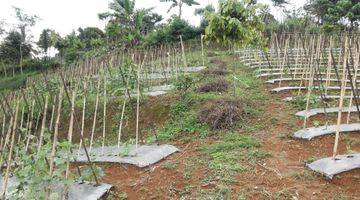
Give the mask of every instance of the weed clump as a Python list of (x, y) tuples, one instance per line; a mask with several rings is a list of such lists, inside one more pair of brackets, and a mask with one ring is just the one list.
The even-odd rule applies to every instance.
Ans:
[(222, 79), (220, 79), (213, 82), (207, 83), (201, 86), (197, 89), (197, 91), (202, 93), (213, 92), (223, 92), (227, 91), (229, 86), (226, 80)]
[(199, 112), (198, 117), (201, 122), (210, 126), (214, 130), (223, 130), (231, 128), (239, 121), (245, 121), (249, 117), (250, 113), (248, 112), (250, 104), (247, 100), (241, 99), (221, 99), (210, 102), (204, 106), (202, 110)]

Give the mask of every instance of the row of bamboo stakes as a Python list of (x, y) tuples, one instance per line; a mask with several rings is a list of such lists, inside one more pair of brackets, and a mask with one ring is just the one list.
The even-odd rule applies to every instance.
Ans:
[[(2, 100), (0, 105), (3, 112), (0, 116), (1, 129), (0, 146), (1, 157), (8, 157), (0, 160), (0, 166), (6, 166), (2, 191), (2, 196), (5, 197), (8, 185), (8, 181), (13, 161), (17, 156), (13, 149), (15, 145), (24, 147), (26, 152), (36, 155), (44, 144), (51, 142), (52, 146), (51, 155), (49, 155), (49, 175), (52, 176), (56, 167), (54, 160), (56, 155), (62, 119), (69, 120), (69, 124), (67, 132), (67, 141), (73, 143), (75, 125), (80, 123), (80, 140), (77, 148), (84, 150), (96, 184), (100, 184), (90, 158), (96, 138), (96, 130), (100, 120), (99, 115), (102, 115), (101, 153), (104, 154), (104, 149), (106, 145), (107, 121), (108, 100), (115, 97), (123, 101), (119, 104), (120, 116), (118, 127), (117, 147), (121, 148), (126, 109), (129, 101), (136, 97), (136, 119), (135, 148), (139, 146), (139, 124), (141, 92), (144, 88), (154, 85), (164, 84), (164, 80), (158, 84), (155, 80), (146, 78), (151, 74), (157, 73), (165, 76), (165, 83), (170, 83), (173, 77), (167, 77), (169, 72), (177, 77), (183, 74), (190, 61), (197, 65), (205, 64), (203, 36), (201, 36), (201, 43), (185, 44), (180, 36), (178, 44), (171, 46), (162, 46), (157, 48), (142, 50), (135, 49), (124, 51), (113, 51), (96, 58), (88, 58), (80, 63), (48, 73), (44, 73), (28, 80), (26, 87), (20, 90), (7, 93), (0, 96)], [(93, 113), (91, 131), (88, 145), (85, 139), (85, 126), (86, 116), (88, 112)], [(121, 92), (109, 93), (109, 82), (120, 84), (115, 86)], [(89, 110), (91, 102), (89, 98), (90, 93), (95, 94), (94, 110)], [(65, 179), (70, 176), (70, 160), (67, 160)], [(44, 137), (47, 132), (52, 133), (52, 141), (45, 141)], [(81, 114), (77, 109), (77, 101), (81, 101)], [(192, 52), (202, 52), (200, 57)], [(101, 114), (99, 109), (102, 102), (103, 109)], [(77, 166), (77, 171), (81, 177), (81, 170)], [(70, 109), (68, 113), (64, 114), (66, 109)], [(32, 148), (36, 145), (36, 150)]]
[[(254, 68), (260, 73), (259, 77), (275, 78), (278, 82), (278, 87), (296, 85), (298, 86), (297, 96), (305, 95), (306, 105), (306, 112), (310, 111), (310, 103), (311, 97), (315, 92), (319, 93), (320, 98), (324, 108), (327, 126), (329, 120), (326, 111), (329, 105), (326, 99), (329, 93), (329, 89), (332, 85), (337, 86), (339, 90), (334, 92), (340, 96), (337, 103), (339, 110), (337, 116), (335, 140), (332, 155), (334, 159), (338, 154), (338, 148), (340, 133), (340, 126), (342, 123), (342, 116), (345, 105), (346, 90), (350, 90), (349, 95), (346, 123), (350, 123), (350, 117), (351, 113), (350, 109), (353, 105), (357, 106), (358, 113), (360, 118), (358, 86), (358, 71), (360, 59), (360, 35), (353, 33), (345, 33), (340, 35), (289, 34), (273, 35), (269, 41), (269, 50), (248, 49), (240, 51), (240, 59), (246, 64)], [(304, 117), (303, 128), (306, 128), (308, 118)], [(306, 88), (306, 94), (301, 92), (301, 86)]]

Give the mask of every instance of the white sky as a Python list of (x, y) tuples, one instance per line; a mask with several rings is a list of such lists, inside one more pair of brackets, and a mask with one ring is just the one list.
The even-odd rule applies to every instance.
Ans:
[[(36, 40), (43, 29), (48, 28), (53, 29), (58, 32), (63, 36), (81, 27), (93, 26), (101, 28), (105, 27), (105, 22), (98, 20), (98, 13), (104, 12), (108, 11), (108, 5), (110, 0), (0, 0), (0, 20), (3, 19), (7, 21), (11, 27), (16, 21), (14, 11), (12, 6), (18, 7), (24, 10), (25, 13), (38, 15), (41, 19), (32, 30), (32, 32)], [(154, 11), (162, 15), (166, 19), (173, 14), (177, 14), (177, 9), (175, 8), (171, 13), (167, 13), (168, 8), (171, 3), (160, 3), (159, 0), (137, 0), (135, 5), (139, 8), (147, 8), (154, 7)], [(208, 4), (213, 4), (216, 8), (218, 0), (197, 0), (202, 5), (190, 7), (184, 6), (183, 11), (183, 18), (188, 20), (192, 24), (197, 25), (200, 21), (199, 17), (193, 15), (195, 8), (202, 7)], [(302, 6), (306, 0), (290, 0), (291, 4), (289, 8)], [(259, 0), (259, 2), (270, 4), (270, 0)], [(280, 16), (277, 11), (273, 9), (273, 14), (278, 17)]]

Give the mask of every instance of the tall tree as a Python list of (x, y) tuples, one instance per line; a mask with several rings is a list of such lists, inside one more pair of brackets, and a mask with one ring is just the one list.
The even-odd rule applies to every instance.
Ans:
[(99, 46), (99, 44), (102, 44), (102, 40), (105, 39), (105, 33), (100, 29), (96, 27), (87, 27), (85, 28), (79, 28), (78, 31), (79, 33), (78, 38), (83, 42), (85, 46), (85, 50), (91, 50)]
[(28, 28), (34, 26), (39, 18), (35, 15), (29, 15), (23, 12), (23, 10), (17, 7), (13, 7), (15, 11), (16, 17), (18, 20), (18, 24), (17, 26), (20, 32), (21, 36), (21, 42), (19, 46), (20, 56), (20, 62), (19, 60), (20, 70), (22, 74), (23, 72), (22, 64), (23, 60), (23, 55), (22, 50), (24, 45), (27, 45), (28, 41), (28, 37), (27, 32), (28, 34)]
[(52, 46), (51, 33), (52, 31), (49, 29), (44, 29), (40, 35), (39, 40), (37, 43), (37, 44), (42, 50), (45, 56), (45, 60), (48, 56), (48, 51), (51, 46)]
[(144, 31), (147, 31), (144, 28), (144, 20), (146, 20), (147, 25), (149, 28), (149, 22), (154, 21), (154, 24), (159, 21), (158, 15), (152, 15), (152, 8), (148, 9), (135, 9), (135, 0), (114, 0), (108, 5), (112, 12), (108, 12), (99, 14), (99, 19), (110, 19), (107, 28), (107, 32), (111, 34), (112, 37), (120, 38), (129, 45), (133, 46), (139, 43), (143, 38)]
[(208, 22), (208, 21), (205, 16), (205, 13), (210, 13), (215, 12), (215, 9), (213, 5), (210, 4), (208, 5), (203, 8), (199, 8), (195, 9), (195, 10), (194, 14), (200, 16), (201, 18), (200, 28), (202, 32), (204, 32), (206, 27), (207, 27), (209, 23)]
[(1, 20), (0, 21), (0, 36), (2, 36), (5, 32), (5, 25), (6, 25), (5, 21)]
[[(15, 68), (16, 64), (20, 62), (20, 59), (28, 57), (30, 57), (31, 47), (31, 45), (27, 44), (22, 44), (22, 38), (22, 34), (15, 30), (11, 30), (8, 34), (4, 39), (0, 46), (0, 59), (6, 63), (12, 65), (13, 67), (13, 75), (15, 75)], [(19, 46), (22, 45), (21, 52)]]
[(178, 7), (179, 11), (178, 15), (180, 19), (182, 16), (182, 9), (184, 4), (188, 6), (199, 5), (200, 5), (197, 1), (193, 0), (160, 0), (160, 2), (172, 2), (172, 3), (169, 9), (168, 10), (169, 13), (173, 8)]

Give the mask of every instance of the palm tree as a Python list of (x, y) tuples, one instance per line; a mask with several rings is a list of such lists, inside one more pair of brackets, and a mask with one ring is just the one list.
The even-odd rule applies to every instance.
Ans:
[(168, 10), (169, 13), (173, 8), (178, 7), (179, 11), (179, 14), (178, 15), (180, 19), (182, 15), (182, 8), (183, 4), (186, 4), (187, 6), (200, 5), (199, 3), (194, 0), (160, 0), (160, 2), (172, 2), (172, 3), (169, 9)]

